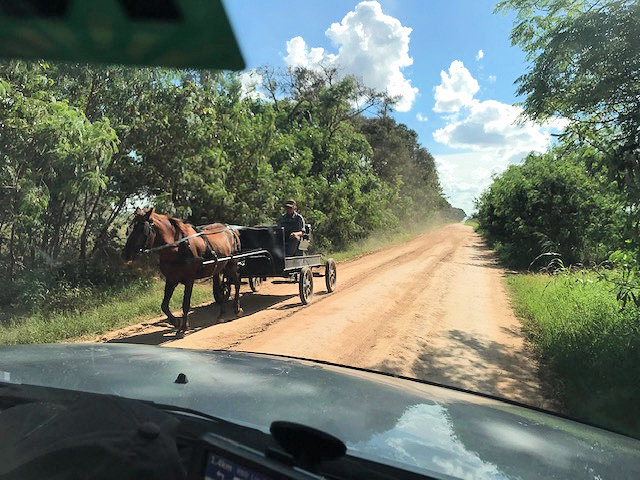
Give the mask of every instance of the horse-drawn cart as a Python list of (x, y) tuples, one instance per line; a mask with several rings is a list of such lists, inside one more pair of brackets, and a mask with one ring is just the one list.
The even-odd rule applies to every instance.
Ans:
[[(336, 266), (332, 258), (323, 263), (321, 255), (306, 255), (310, 240), (310, 225), (305, 226), (305, 233), (295, 255), (285, 255), (287, 245), (283, 227), (240, 227), (217, 223), (195, 227), (171, 216), (157, 214), (152, 208), (145, 211), (137, 209), (128, 230), (127, 241), (123, 250), (123, 259), (130, 261), (142, 253), (160, 252), (160, 269), (165, 277), (165, 291), (161, 308), (170, 322), (176, 326), (178, 335), (183, 335), (188, 329), (188, 316), (193, 285), (196, 279), (212, 278), (214, 299), (220, 304), (227, 302), (231, 295), (231, 286), (235, 286), (234, 305), (236, 316), (241, 313), (239, 290), (242, 278), (247, 278), (253, 292), (258, 290), (262, 281), (270, 277), (294, 277), (299, 285), (299, 293), (303, 304), (308, 304), (313, 295), (314, 269), (324, 268), (325, 283), (330, 293), (336, 288)], [(183, 315), (180, 319), (174, 316), (169, 307), (174, 290), (180, 282), (185, 285), (182, 307)]]
[[(308, 224), (295, 256), (286, 256), (286, 241), (283, 228), (274, 226), (258, 227), (248, 227), (234, 226), (238, 231), (242, 248), (241, 253), (232, 255), (238, 262), (238, 267), (241, 278), (246, 278), (252, 291), (256, 292), (260, 289), (262, 282), (268, 278), (278, 277), (283, 278), (297, 278), (300, 298), (303, 304), (308, 304), (311, 300), (314, 290), (313, 276), (321, 275), (319, 271), (314, 273), (314, 269), (322, 269), (326, 287), (328, 292), (334, 292), (337, 277), (335, 260), (329, 258), (324, 262), (321, 255), (310, 255), (306, 254), (310, 241), (310, 228)], [(213, 287), (214, 297), (217, 302), (223, 303), (229, 299), (232, 284), (230, 279), (224, 274), (220, 280), (214, 278)]]

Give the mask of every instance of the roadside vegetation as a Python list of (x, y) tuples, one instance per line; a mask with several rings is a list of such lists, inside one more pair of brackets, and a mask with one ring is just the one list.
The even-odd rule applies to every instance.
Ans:
[(476, 218), (474, 216), (473, 218), (467, 219), (464, 223), (472, 228), (477, 231), (479, 224), (478, 220), (474, 219)]
[(630, 305), (621, 309), (615, 297), (615, 284), (598, 277), (595, 272), (560, 273), (552, 276), (541, 274), (512, 275), (506, 278), (517, 315), (522, 318), (525, 332), (535, 349), (547, 378), (546, 382), (571, 416), (613, 429), (640, 438), (640, 404), (638, 400), (639, 388), (637, 380), (640, 376), (640, 324), (636, 308)]
[[(163, 315), (159, 308), (163, 298), (164, 282), (157, 278), (129, 283), (126, 289), (103, 289), (95, 300), (74, 303), (74, 309), (44, 310), (28, 313), (15, 313), (0, 325), (0, 344), (50, 343), (75, 339), (81, 337), (91, 339), (111, 330), (148, 320)], [(199, 284), (195, 283), (192, 294), (192, 305), (212, 301), (211, 283)], [(171, 302), (171, 309), (175, 311), (180, 310), (182, 297), (179, 287)]]
[(478, 229), (493, 246), (504, 263), (513, 268), (541, 273), (523, 273), (507, 278), (517, 313), (541, 362), (542, 373), (551, 383), (567, 414), (640, 437), (640, 306), (640, 83), (640, 45), (636, 40), (640, 22), (640, 3), (620, 0), (564, 2), (560, 0), (503, 0), (496, 10), (517, 14), (511, 41), (526, 52), (531, 67), (517, 80), (518, 94), (524, 96), (523, 109), (526, 118), (542, 122), (561, 118), (567, 126), (547, 153), (530, 155), (520, 164), (509, 166), (477, 200)]
[(591, 147), (577, 148), (566, 154), (564, 146), (559, 146), (544, 154), (532, 154), (525, 158), (522, 164), (512, 165), (503, 173), (499, 175), (477, 201), (479, 230), (491, 243), (502, 261), (509, 267), (521, 269), (544, 267), (555, 258), (569, 265), (579, 264), (592, 266), (607, 260), (611, 251), (624, 247), (624, 232), (626, 213), (619, 193), (599, 169), (588, 171), (587, 162), (596, 160), (600, 157)]

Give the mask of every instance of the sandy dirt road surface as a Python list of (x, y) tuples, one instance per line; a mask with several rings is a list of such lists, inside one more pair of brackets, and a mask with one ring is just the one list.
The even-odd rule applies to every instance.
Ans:
[(275, 280), (265, 283), (255, 295), (243, 284), (241, 301), (244, 312), (240, 318), (233, 317), (231, 305), (222, 314), (218, 305), (197, 306), (189, 317), (193, 332), (182, 339), (176, 339), (173, 331), (160, 319), (107, 334), (101, 341), (141, 343), (200, 349), (226, 349), (289, 355), (373, 369), (452, 385), (516, 400), (532, 405), (550, 407), (541, 390), (537, 376), (537, 366), (525, 346), (518, 321), (513, 315), (502, 282), (505, 272), (496, 264), (493, 254), (470, 227), (452, 223), (403, 244), (338, 265), (337, 290), (327, 295), (323, 277), (316, 277), (314, 284), (316, 293), (311, 304), (302, 307), (299, 300), (297, 284)]

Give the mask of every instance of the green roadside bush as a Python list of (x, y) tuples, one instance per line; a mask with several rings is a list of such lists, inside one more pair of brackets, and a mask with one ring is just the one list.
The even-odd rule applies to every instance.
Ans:
[(581, 272), (554, 275), (528, 274), (510, 276), (506, 280), (512, 294), (516, 313), (522, 318), (525, 331), (540, 359), (543, 373), (570, 416), (595, 423), (640, 438), (640, 337), (640, 311), (630, 304), (621, 309), (616, 297), (616, 286), (592, 273)]
[[(521, 165), (512, 165), (502, 175), (498, 176), (477, 201), (479, 230), (493, 246), (503, 262), (512, 268), (527, 268), (541, 253), (557, 253), (566, 265), (579, 263), (592, 264), (606, 259), (610, 251), (617, 249), (622, 243), (624, 212), (613, 185), (607, 184), (604, 174), (588, 173), (585, 160), (592, 159), (598, 154), (587, 148), (566, 152), (558, 148), (544, 154), (530, 154)], [(542, 261), (533, 268), (544, 266)]]

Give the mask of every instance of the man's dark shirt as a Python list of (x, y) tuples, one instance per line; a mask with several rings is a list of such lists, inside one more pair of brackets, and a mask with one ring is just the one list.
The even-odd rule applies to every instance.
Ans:
[(289, 235), (294, 232), (304, 231), (304, 218), (296, 212), (295, 212), (290, 216), (286, 214), (282, 215), (278, 221), (278, 226), (284, 227), (284, 232), (286, 256), (292, 256), (299, 255), (298, 247), (300, 243), (300, 239), (294, 238)]
[(278, 226), (284, 227), (285, 238), (288, 238), (293, 232), (304, 231), (304, 219), (299, 213), (295, 212), (290, 216), (283, 214), (278, 221)]

